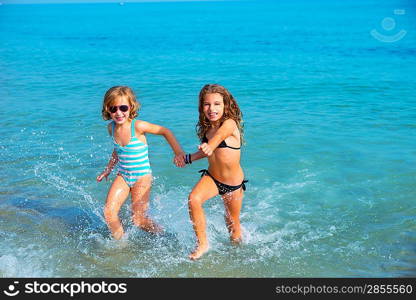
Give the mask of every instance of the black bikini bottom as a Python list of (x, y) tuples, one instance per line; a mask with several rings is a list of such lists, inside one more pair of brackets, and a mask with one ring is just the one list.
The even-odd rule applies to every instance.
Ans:
[(243, 180), (243, 182), (239, 185), (235, 186), (231, 186), (220, 182), (217, 180), (209, 173), (207, 169), (202, 169), (204, 170), (200, 170), (199, 173), (202, 173), (201, 177), (206, 175), (212, 178), (218, 189), (220, 195), (224, 195), (224, 194), (233, 192), (233, 191), (237, 190), (242, 187), (245, 192), (246, 188), (245, 183), (249, 181), (247, 180)]

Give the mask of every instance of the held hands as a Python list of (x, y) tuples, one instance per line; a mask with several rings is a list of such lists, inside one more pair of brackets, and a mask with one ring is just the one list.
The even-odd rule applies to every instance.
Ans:
[(183, 152), (176, 154), (173, 161), (174, 163), (177, 167), (181, 167), (181, 168), (185, 167), (185, 153)]
[(213, 154), (213, 151), (211, 147), (206, 143), (202, 143), (202, 144), (198, 146), (198, 149), (204, 153), (205, 155), (210, 156)]

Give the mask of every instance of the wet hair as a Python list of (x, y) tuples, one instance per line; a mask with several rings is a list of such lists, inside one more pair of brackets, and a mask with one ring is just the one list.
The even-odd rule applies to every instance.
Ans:
[(199, 120), (196, 126), (197, 134), (201, 141), (212, 124), (209, 121), (206, 117), (203, 111), (204, 97), (208, 94), (212, 94), (216, 93), (221, 95), (223, 97), (224, 107), (224, 113), (220, 121), (221, 125), (225, 120), (230, 119), (235, 121), (240, 132), (240, 139), (243, 144), (243, 126), (242, 113), (240, 110), (235, 98), (232, 95), (226, 88), (218, 84), (206, 84), (201, 90), (199, 94)]
[(140, 108), (140, 103), (136, 99), (136, 97), (132, 89), (126, 86), (113, 86), (105, 93), (103, 103), (102, 112), (102, 116), (104, 120), (110, 120), (111, 116), (109, 110), (109, 109), (116, 101), (122, 97), (126, 98), (129, 104), (130, 110), (129, 119), (133, 119), (138, 116), (138, 111)]

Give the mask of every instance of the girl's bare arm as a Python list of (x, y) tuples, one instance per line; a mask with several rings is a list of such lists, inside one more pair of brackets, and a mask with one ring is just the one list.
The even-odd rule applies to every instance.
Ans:
[(118, 161), (118, 157), (116, 151), (114, 150), (110, 159), (106, 167), (102, 173), (97, 177), (97, 181), (99, 182), (105, 177), (107, 181), (109, 175)]
[(183, 167), (185, 164), (183, 158), (185, 154), (176, 138), (172, 132), (168, 128), (158, 125), (143, 121), (137, 123), (137, 128), (140, 132), (145, 133), (149, 133), (159, 135), (163, 135), (171, 147), (175, 154), (174, 161), (177, 165)]

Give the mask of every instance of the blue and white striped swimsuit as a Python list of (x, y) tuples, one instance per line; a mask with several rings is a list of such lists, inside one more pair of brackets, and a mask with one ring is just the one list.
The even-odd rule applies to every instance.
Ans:
[(151, 174), (151, 170), (148, 155), (148, 145), (139, 140), (135, 135), (135, 124), (136, 120), (133, 118), (131, 126), (131, 138), (129, 142), (126, 146), (122, 146), (117, 143), (114, 137), (115, 121), (112, 122), (112, 133), (114, 148), (117, 153), (119, 161), (118, 162), (118, 174), (120, 174), (128, 185), (132, 187), (139, 178), (147, 174)]

